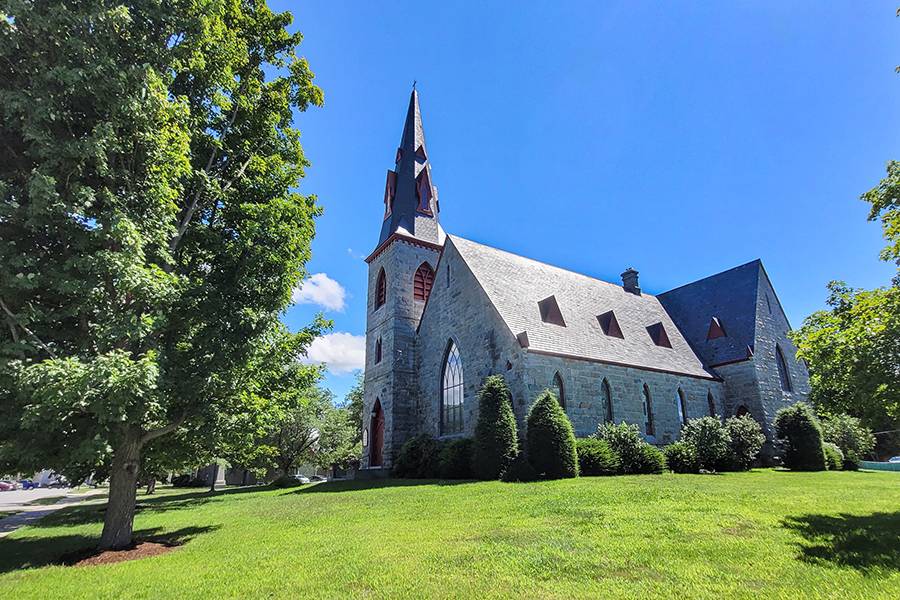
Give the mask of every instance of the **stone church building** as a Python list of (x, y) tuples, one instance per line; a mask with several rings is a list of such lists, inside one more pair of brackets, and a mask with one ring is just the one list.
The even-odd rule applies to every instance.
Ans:
[(636, 423), (651, 443), (662, 445), (677, 440), (681, 426), (688, 418), (749, 414), (759, 422), (770, 441), (776, 410), (808, 397), (808, 375), (787, 335), (790, 325), (762, 263), (759, 259), (655, 296), (642, 293), (635, 269), (624, 270), (621, 283), (610, 283), (445, 233), (439, 221), (440, 206), (424, 135), (418, 96), (413, 90), (393, 170), (388, 170), (384, 196), (384, 216), (377, 245), (369, 257), (362, 469), (388, 469), (404, 441), (423, 431), (439, 438), (473, 435), (478, 409), (477, 392), (486, 376), (502, 373), (511, 389), (515, 413), (521, 432), (529, 406), (542, 390), (554, 389), (578, 436), (590, 436), (603, 421)]

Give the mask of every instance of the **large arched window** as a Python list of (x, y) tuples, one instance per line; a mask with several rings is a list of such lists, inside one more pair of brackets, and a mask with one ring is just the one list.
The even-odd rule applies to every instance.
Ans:
[(434, 271), (427, 262), (423, 262), (416, 271), (414, 278), (414, 300), (423, 301), (427, 300), (433, 285), (434, 279)]
[(382, 268), (379, 273), (376, 284), (375, 299), (374, 309), (377, 309), (384, 305), (386, 301), (386, 277), (384, 269)]
[(715, 400), (713, 395), (711, 391), (708, 391), (708, 396), (707, 396), (709, 416), (715, 417), (717, 413), (716, 414)]
[(784, 392), (791, 392), (792, 388), (789, 371), (788, 370), (786, 361), (782, 350), (780, 346), (776, 344), (775, 352), (776, 356), (776, 361), (781, 387)]
[(551, 383), (550, 389), (556, 397), (560, 405), (565, 409), (565, 392), (563, 382), (560, 373), (556, 372)]
[(676, 401), (678, 412), (679, 421), (680, 421), (682, 425), (687, 424), (687, 413), (686, 398), (685, 394), (682, 389), (678, 388), (676, 396)]
[(441, 420), (441, 434), (455, 434), (463, 431), (463, 372), (460, 355), (456, 344), (451, 340), (449, 344), (444, 364), (442, 379)]
[(649, 436), (655, 436), (655, 431), (653, 414), (652, 403), (650, 392), (648, 385), (644, 383), (643, 390), (643, 410), (645, 418), (645, 433)]
[(614, 418), (611, 388), (607, 379), (604, 379), (602, 383), (602, 391), (605, 415), (604, 413), (605, 422), (612, 423)]

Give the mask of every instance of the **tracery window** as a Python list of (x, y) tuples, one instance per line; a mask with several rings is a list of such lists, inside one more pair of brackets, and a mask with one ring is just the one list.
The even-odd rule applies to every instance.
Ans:
[(442, 383), (441, 412), (441, 431), (443, 435), (463, 432), (463, 372), (460, 354), (455, 342), (451, 340), (449, 344), (443, 368)]

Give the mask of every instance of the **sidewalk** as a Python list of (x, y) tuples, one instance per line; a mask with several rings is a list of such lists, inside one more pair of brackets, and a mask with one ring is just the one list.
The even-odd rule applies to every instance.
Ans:
[(19, 513), (0, 519), (0, 539), (16, 530), (32, 523), (58, 510), (72, 506), (93, 498), (99, 499), (104, 494), (104, 490), (93, 490), (79, 494), (67, 492), (53, 504), (45, 505), (29, 505), (28, 503), (43, 498), (53, 497), (64, 490), (33, 490), (34, 494), (10, 492), (4, 492), (4, 496), (8, 494), (16, 494), (16, 497), (0, 497), (0, 511), (15, 510)]

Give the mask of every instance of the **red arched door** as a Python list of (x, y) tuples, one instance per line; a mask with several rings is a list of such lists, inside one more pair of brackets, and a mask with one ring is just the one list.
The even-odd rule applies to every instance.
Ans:
[(371, 434), (370, 439), (370, 451), (369, 467), (378, 467), (382, 465), (383, 461), (384, 421), (384, 414), (379, 399), (376, 400), (371, 417), (370, 430)]

